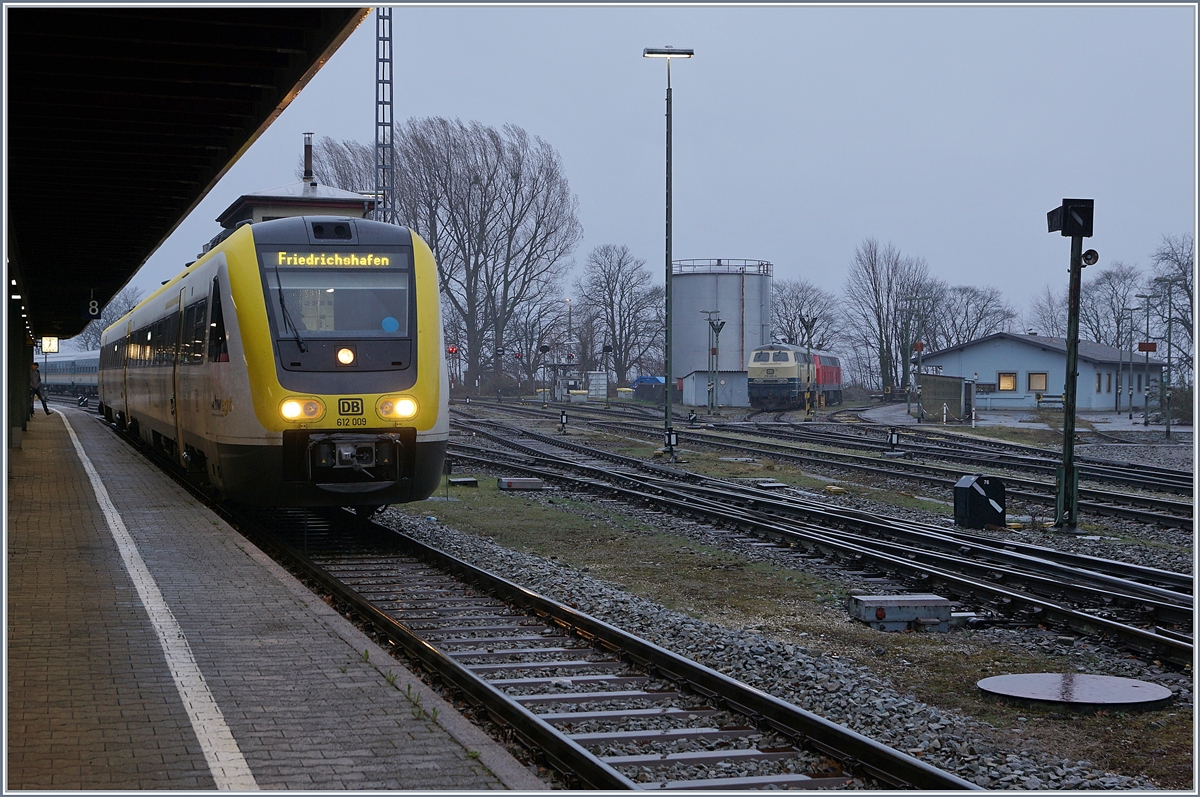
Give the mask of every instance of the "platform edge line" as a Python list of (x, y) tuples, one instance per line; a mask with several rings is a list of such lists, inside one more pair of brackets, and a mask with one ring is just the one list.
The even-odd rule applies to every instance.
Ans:
[(84, 449), (65, 413), (59, 412), (80, 461), (91, 483), (96, 498), (128, 572), (158, 637), (174, 682), (201, 747), (217, 788), (221, 790), (246, 791), (259, 789), (258, 785), (201, 672), (183, 632), (166, 602), (98, 473)]

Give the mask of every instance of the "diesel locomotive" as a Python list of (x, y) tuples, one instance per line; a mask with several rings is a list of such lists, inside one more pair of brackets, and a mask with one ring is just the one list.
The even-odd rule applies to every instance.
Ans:
[(100, 409), (106, 419), (159, 451), (229, 501), (262, 506), (346, 506), (367, 509), (428, 498), (440, 482), (448, 437), (447, 386), (436, 268), (430, 248), (408, 228), (357, 218), (304, 216), (241, 224), (103, 333), (98, 378)]
[(805, 407), (805, 393), (811, 389), (816, 406), (840, 404), (842, 400), (842, 372), (839, 359), (830, 352), (783, 344), (771, 344), (755, 348), (747, 369), (749, 403), (752, 408), (771, 411), (793, 410)]

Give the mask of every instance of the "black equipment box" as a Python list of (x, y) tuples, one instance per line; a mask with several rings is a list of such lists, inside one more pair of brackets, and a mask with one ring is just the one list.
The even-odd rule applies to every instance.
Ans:
[(976, 474), (962, 477), (954, 486), (954, 509), (955, 525), (966, 528), (981, 529), (991, 526), (1002, 528), (1006, 527), (1005, 498), (1005, 486), (999, 478)]

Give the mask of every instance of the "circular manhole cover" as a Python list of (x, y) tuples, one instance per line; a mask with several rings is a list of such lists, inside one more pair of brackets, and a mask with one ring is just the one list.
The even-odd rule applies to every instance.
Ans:
[(1099, 710), (1157, 709), (1166, 705), (1172, 700), (1172, 693), (1168, 688), (1152, 683), (1121, 677), (1067, 673), (1032, 673), (1004, 675), (986, 678), (976, 682), (979, 689), (988, 694), (1014, 702), (1029, 704), (1062, 704), (1078, 710)]

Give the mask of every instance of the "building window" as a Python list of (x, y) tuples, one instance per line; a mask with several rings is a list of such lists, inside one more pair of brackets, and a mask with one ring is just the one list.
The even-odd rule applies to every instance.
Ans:
[(1028, 390), (1042, 392), (1046, 391), (1047, 387), (1047, 373), (1036, 373), (1030, 372), (1028, 375)]
[(1138, 373), (1137, 378), (1137, 387), (1136, 389), (1138, 393), (1142, 393), (1142, 375)]
[(1096, 393), (1100, 393), (1102, 390), (1102, 373), (1096, 373)]
[(1105, 393), (1112, 393), (1112, 373), (1110, 372), (1106, 374), (1106, 388)]
[(1015, 372), (1011, 373), (1003, 373), (998, 373), (998, 390), (1002, 392), (1007, 391), (1016, 391), (1017, 387), (1017, 375)]

